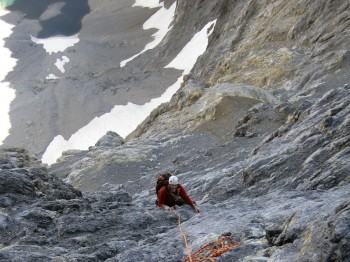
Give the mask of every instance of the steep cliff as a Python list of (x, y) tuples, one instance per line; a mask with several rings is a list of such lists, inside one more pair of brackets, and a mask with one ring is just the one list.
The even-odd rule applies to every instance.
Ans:
[[(175, 42), (186, 44), (186, 35), (199, 31), (210, 21), (217, 19), (208, 47), (171, 101), (159, 107), (125, 140), (111, 131), (87, 151), (69, 150), (48, 170), (32, 159), (23, 151), (4, 149), (1, 154), (1, 198), (0, 231), (1, 241), (0, 258), (10, 261), (179, 261), (188, 256), (177, 223), (177, 216), (171, 212), (166, 213), (156, 207), (154, 190), (156, 177), (162, 172), (169, 171), (177, 175), (184, 186), (201, 207), (201, 214), (195, 214), (189, 206), (181, 207), (177, 209), (191, 252), (224, 233), (230, 232), (241, 245), (228, 251), (216, 260), (225, 261), (350, 261), (350, 161), (350, 80), (349, 76), (350, 46), (350, 1), (240, 1), (178, 0), (174, 25), (153, 57), (163, 56), (165, 52), (176, 54)], [(77, 189), (67, 185), (56, 177), (62, 178)]]

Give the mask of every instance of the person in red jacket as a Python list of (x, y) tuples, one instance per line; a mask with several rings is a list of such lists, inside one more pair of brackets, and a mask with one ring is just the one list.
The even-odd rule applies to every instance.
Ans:
[(187, 193), (183, 187), (178, 182), (178, 178), (175, 176), (171, 176), (169, 179), (169, 184), (164, 186), (159, 190), (157, 195), (158, 199), (158, 206), (166, 211), (171, 209), (173, 206), (175, 210), (175, 205), (182, 206), (183, 204), (187, 204), (191, 206), (195, 211), (195, 212), (199, 213), (200, 211), (199, 207), (196, 204), (187, 194)]

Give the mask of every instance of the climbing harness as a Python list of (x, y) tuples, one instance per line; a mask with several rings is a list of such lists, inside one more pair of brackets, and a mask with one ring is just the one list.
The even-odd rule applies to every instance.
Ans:
[(181, 226), (180, 216), (179, 216), (174, 208), (174, 212), (178, 219), (178, 224), (180, 231), (180, 233), (184, 240), (186, 249), (188, 256), (188, 258), (182, 260), (182, 262), (205, 262), (209, 261), (211, 262), (215, 262), (215, 258), (220, 256), (228, 251), (232, 248), (237, 248), (242, 244), (239, 242), (234, 242), (232, 236), (221, 236), (217, 241), (213, 241), (203, 246), (193, 253), (191, 254), (186, 237)]

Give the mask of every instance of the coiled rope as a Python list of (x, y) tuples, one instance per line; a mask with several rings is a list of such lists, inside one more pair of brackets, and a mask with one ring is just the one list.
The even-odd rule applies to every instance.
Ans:
[(188, 261), (197, 262), (203, 262), (208, 261), (215, 262), (215, 258), (220, 256), (228, 251), (232, 248), (236, 248), (242, 245), (238, 242), (234, 243), (231, 236), (221, 236), (217, 241), (213, 241), (203, 246), (196, 251), (197, 252), (192, 253), (192, 260), (185, 259), (181, 261), (184, 262), (190, 262)]
[(191, 254), (188, 244), (186, 236), (182, 229), (180, 217), (177, 213), (175, 209), (173, 209), (175, 214), (178, 218), (178, 224), (180, 231), (180, 233), (184, 240), (187, 253), (188, 254), (188, 258), (182, 260), (182, 262), (203, 262), (208, 261), (215, 262), (215, 257), (218, 257), (230, 250), (232, 248), (237, 248), (242, 244), (239, 242), (234, 242), (232, 236), (221, 236), (217, 241), (213, 241), (203, 246), (193, 253)]

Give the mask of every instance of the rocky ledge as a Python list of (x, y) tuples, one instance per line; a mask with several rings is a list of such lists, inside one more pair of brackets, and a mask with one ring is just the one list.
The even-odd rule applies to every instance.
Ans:
[[(95, 182), (100, 185), (97, 192), (81, 192), (62, 181), (24, 151), (12, 148), (3, 149), (1, 153), (1, 205), (0, 228), (1, 246), (0, 257), (5, 261), (179, 261), (186, 257), (186, 249), (177, 224), (179, 218), (172, 212), (166, 213), (154, 206), (154, 184), (156, 175), (172, 160), (173, 172), (177, 173), (192, 197), (200, 202), (202, 214), (195, 214), (188, 206), (177, 209), (192, 252), (228, 231), (242, 246), (228, 250), (218, 261), (348, 261), (350, 248), (349, 155), (349, 88), (339, 87), (328, 92), (314, 104), (304, 102), (299, 108), (258, 103), (239, 119), (230, 136), (225, 135), (226, 140), (209, 141), (201, 130), (202, 124), (221, 120), (217, 118), (202, 123), (190, 132), (171, 135), (166, 131), (158, 133), (157, 148), (154, 136), (139, 140), (121, 141), (119, 137), (110, 133), (88, 152), (69, 152), (52, 170), (69, 176), (71, 182), (78, 181), (77, 186)], [(131, 172), (125, 183), (101, 183), (91, 175), (81, 176), (95, 169), (97, 177), (102, 174), (107, 177), (113, 161), (124, 154), (109, 177), (122, 179), (118, 172)], [(267, 132), (269, 120), (265, 116), (273, 116), (279, 126), (275, 132)], [(163, 157), (165, 165), (156, 166), (150, 159), (151, 155), (158, 160)], [(135, 173), (142, 163), (149, 168), (147, 173)], [(178, 155), (163, 156), (170, 145)], [(187, 144), (191, 150), (176, 151), (178, 147), (182, 148)], [(117, 165), (130, 167), (118, 170)], [(69, 159), (75, 159), (72, 165)]]

